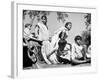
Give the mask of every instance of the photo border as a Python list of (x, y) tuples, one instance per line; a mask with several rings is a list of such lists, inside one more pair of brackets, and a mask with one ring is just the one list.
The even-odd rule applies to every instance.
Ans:
[[(43, 5), (33, 4), (21, 3), (13, 2), (12, 4), (14, 5), (11, 5), (15, 8), (12, 9), (13, 11), (12, 15), (13, 13), (14, 22), (12, 19), (13, 25), (12, 30), (13, 36), (12, 34), (13, 41), (12, 39), (13, 43), (12, 47), (13, 49), (12, 54), (11, 58), (12, 56), (12, 72), (11, 70), (12, 74), (11, 72), (12, 77), (38, 77), (47, 76), (51, 75), (49, 76), (59, 75), (63, 75), (75, 73), (87, 73), (96, 72), (97, 62), (97, 57), (95, 51), (94, 52), (95, 46), (93, 44), (95, 44), (93, 37), (91, 40), (92, 40), (92, 50), (91, 52), (95, 53), (95, 54), (92, 54), (92, 58), (91, 58), (92, 60), (91, 67), (89, 66), (90, 67), (86, 66), (78, 67), (79, 68), (75, 67), (60, 68), (56, 68), (40, 69), (24, 70), (23, 69), (22, 62), (24, 62), (20, 60), (22, 60), (22, 56), (21, 53), (23, 53), (22, 50), (22, 45), (19, 44), (22, 44), (22, 40), (19, 39), (22, 39), (22, 33), (23, 35), (22, 31), (23, 33), (22, 29), (23, 31), (22, 26), (22, 10), (25, 9), (32, 9), (36, 10), (38, 9), (50, 11), (56, 11), (54, 10), (58, 11), (71, 12), (89, 13), (91, 13), (91, 22), (92, 30), (95, 30), (92, 28), (96, 27), (96, 8), (92, 8), (80, 7), (72, 7), (64, 6), (48, 5)], [(91, 37), (94, 33), (94, 31), (91, 31)], [(58, 9), (59, 7), (59, 11)]]

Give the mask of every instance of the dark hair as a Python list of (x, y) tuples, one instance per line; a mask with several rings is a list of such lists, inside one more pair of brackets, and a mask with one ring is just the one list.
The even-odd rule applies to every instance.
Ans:
[(33, 25), (29, 24), (25, 24), (25, 28), (27, 28), (29, 25), (31, 27)]
[(65, 25), (66, 28), (69, 24), (73, 24), (70, 22), (66, 22)]
[(82, 37), (78, 35), (74, 38), (75, 42), (78, 40), (82, 40)]
[(40, 17), (42, 18), (40, 19), (43, 19), (43, 16), (47, 21), (47, 17), (44, 15)]
[(35, 29), (37, 26), (39, 29), (39, 25), (35, 25)]

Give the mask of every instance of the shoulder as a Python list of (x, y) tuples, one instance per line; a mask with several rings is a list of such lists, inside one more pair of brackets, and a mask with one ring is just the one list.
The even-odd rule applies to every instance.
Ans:
[(78, 49), (82, 49), (83, 47), (78, 45), (75, 43), (73, 43), (72, 46), (73, 48)]
[(40, 26), (42, 24), (39, 22), (38, 21), (37, 26)]
[(73, 48), (75, 46), (77, 46), (76, 43), (72, 43)]
[(41, 22), (39, 22), (36, 24), (40, 27), (44, 24)]
[(61, 30), (64, 30), (66, 28), (62, 26), (63, 27), (58, 28)]

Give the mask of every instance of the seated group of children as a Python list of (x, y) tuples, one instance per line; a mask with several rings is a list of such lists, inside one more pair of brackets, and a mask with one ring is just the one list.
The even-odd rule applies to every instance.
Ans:
[[(76, 36), (75, 37), (74, 41), (76, 42), (72, 44), (68, 43), (64, 37), (65, 36), (62, 37), (61, 35), (63, 34), (64, 36), (64, 33), (61, 33), (59, 37), (60, 39), (58, 42), (58, 48), (59, 49), (55, 50), (53, 54), (55, 53), (57, 59), (57, 63), (68, 64), (76, 65), (77, 64), (90, 63), (91, 61), (91, 46), (88, 47), (82, 43), (82, 37), (78, 35)], [(51, 62), (53, 63), (53, 59)], [(49, 56), (52, 57), (52, 56), (53, 55)]]

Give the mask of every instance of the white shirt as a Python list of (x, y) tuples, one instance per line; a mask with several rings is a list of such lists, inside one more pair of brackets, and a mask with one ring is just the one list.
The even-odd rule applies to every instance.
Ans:
[(71, 51), (70, 50), (71, 46), (67, 44), (66, 45), (64, 49), (65, 51), (65, 56), (59, 56), (61, 57), (69, 60), (70, 62), (71, 56), (70, 58), (71, 54)]
[(43, 53), (41, 53), (43, 57), (47, 64), (51, 64), (51, 63), (47, 58), (47, 57), (51, 51), (52, 48), (50, 42), (48, 41), (49, 39), (49, 32), (46, 26), (42, 23), (38, 23), (37, 25), (39, 26), (39, 34), (37, 34), (38, 38), (38, 40), (39, 40), (43, 41), (42, 45), (43, 44), (41, 48), (41, 52)]
[(46, 26), (42, 23), (38, 23), (37, 25), (39, 26), (39, 32), (38, 39), (42, 41), (49, 40), (49, 32)]
[(71, 55), (72, 59), (84, 57), (83, 56), (81, 52), (83, 48), (80, 44), (80, 46), (75, 43), (73, 43), (72, 46), (72, 54)]
[(54, 34), (58, 34), (63, 31), (67, 29), (66, 28), (62, 26), (63, 27), (60, 27), (56, 32), (55, 30)]
[(67, 28), (63, 27), (60, 27), (56, 32), (55, 30), (53, 37), (52, 35), (52, 39), (51, 43), (54, 48), (55, 44), (59, 44), (57, 43), (59, 39), (59, 34), (63, 31), (67, 32), (66, 33), (68, 36), (68, 31), (65, 31), (65, 29)]

